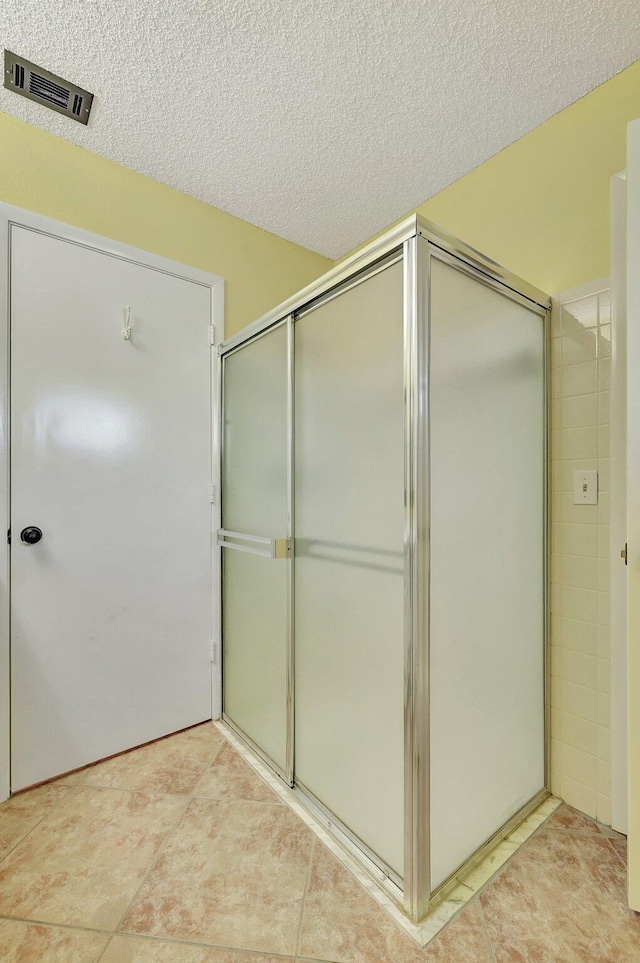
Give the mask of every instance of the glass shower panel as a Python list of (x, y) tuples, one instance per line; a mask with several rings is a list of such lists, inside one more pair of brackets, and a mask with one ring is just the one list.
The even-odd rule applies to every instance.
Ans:
[(544, 327), (541, 315), (437, 258), (431, 257), (430, 367), (431, 503), (430, 514), (430, 607), (431, 845), (432, 889), (438, 886), (544, 786), (544, 500), (545, 480)]
[(283, 771), (286, 763), (287, 596), (287, 563), (284, 559), (267, 557), (269, 541), (287, 536), (287, 326), (281, 325), (225, 358), (223, 385), (223, 487), (222, 520), (224, 532), (233, 533), (223, 551), (223, 714)]
[(403, 396), (403, 267), (398, 261), (303, 316), (295, 325), (295, 578), (296, 780), (400, 877), (403, 871), (404, 634), (403, 629), (404, 423)]

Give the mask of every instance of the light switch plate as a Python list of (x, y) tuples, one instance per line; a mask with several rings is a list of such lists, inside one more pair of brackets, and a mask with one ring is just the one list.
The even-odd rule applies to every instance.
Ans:
[(597, 504), (598, 500), (598, 471), (587, 471), (583, 472), (577, 471), (574, 474), (574, 504), (581, 504), (590, 505)]

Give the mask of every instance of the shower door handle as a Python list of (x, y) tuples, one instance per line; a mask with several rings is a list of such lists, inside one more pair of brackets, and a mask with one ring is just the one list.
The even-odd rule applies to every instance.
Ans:
[(217, 533), (217, 546), (272, 559), (288, 559), (292, 557), (292, 538), (271, 538), (240, 533), (219, 529)]

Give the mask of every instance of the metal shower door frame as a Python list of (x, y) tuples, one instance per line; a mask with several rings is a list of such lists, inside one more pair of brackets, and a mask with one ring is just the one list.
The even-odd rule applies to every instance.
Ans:
[[(288, 561), (287, 666), (287, 771), (278, 770), (235, 726), (231, 727), (286, 781), (303, 805), (321, 822), (414, 922), (426, 916), (435, 896), (442, 899), (453, 880), (447, 880), (432, 893), (430, 875), (429, 770), (429, 348), (430, 327), (430, 261), (434, 256), (539, 314), (544, 326), (545, 447), (544, 456), (544, 611), (545, 787), (457, 870), (456, 875), (477, 862), (548, 795), (550, 758), (548, 554), (549, 548), (549, 420), (550, 298), (543, 292), (504, 269), (474, 249), (419, 216), (414, 214), (219, 347), (220, 365), (224, 357), (282, 323), (288, 325), (287, 477), (288, 537), (294, 540), (294, 473), (295, 467), (294, 382), (295, 322), (313, 306), (339, 295), (393, 261), (403, 260), (404, 391), (405, 395), (404, 640), (404, 880), (400, 879), (303, 787), (295, 783), (295, 700), (294, 579), (295, 550)], [(221, 459), (223, 404), (221, 397), (219, 437)], [(222, 658), (218, 668), (222, 687)]]

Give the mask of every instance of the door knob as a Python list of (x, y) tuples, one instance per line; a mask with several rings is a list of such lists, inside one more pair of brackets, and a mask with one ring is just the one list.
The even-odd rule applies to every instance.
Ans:
[(36, 544), (42, 539), (43, 535), (41, 529), (35, 526), (30, 526), (23, 529), (20, 534), (20, 537), (23, 543), (28, 544)]

